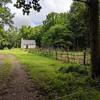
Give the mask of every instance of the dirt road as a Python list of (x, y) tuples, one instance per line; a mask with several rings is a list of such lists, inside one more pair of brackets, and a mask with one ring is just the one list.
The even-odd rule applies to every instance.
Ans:
[[(26, 73), (23, 68), (23, 67), (16, 59), (13, 55), (8, 55), (4, 56), (3, 54), (3, 57), (8, 57), (6, 58), (10, 59), (11, 63), (12, 68), (11, 66), (10, 80), (7, 88), (6, 89), (6, 93), (2, 95), (0, 95), (0, 100), (44, 100), (46, 99), (42, 99), (44, 98), (38, 94), (38, 89), (37, 91), (36, 86), (30, 79), (29, 80), (27, 75)], [(2, 57), (1, 58), (2, 60)]]

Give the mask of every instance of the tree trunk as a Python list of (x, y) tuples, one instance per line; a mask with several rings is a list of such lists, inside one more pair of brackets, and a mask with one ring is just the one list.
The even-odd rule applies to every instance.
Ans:
[(94, 78), (98, 78), (99, 77), (100, 79), (100, 35), (99, 31), (100, 33), (99, 28), (99, 0), (89, 0), (89, 5), (90, 19), (90, 38), (91, 52), (91, 56), (92, 70), (92, 77)]

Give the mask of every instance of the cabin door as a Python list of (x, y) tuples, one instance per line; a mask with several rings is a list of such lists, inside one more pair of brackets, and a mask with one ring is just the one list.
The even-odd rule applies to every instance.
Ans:
[(28, 45), (26, 45), (26, 49), (28, 49)]

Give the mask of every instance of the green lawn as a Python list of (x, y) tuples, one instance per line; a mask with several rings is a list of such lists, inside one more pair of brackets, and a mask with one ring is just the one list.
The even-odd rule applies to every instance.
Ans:
[(50, 99), (51, 100), (71, 100), (100, 100), (100, 89), (98, 82), (91, 79), (90, 76), (90, 70), (89, 66), (87, 69), (85, 66), (75, 64), (67, 63), (63, 63), (61, 62), (48, 57), (47, 58), (42, 56), (40, 56), (36, 54), (32, 54), (22, 50), (18, 49), (15, 49), (10, 51), (8, 50), (3, 51), (3, 52), (8, 53), (14, 54), (21, 63), (25, 65), (25, 68), (28, 73), (29, 77), (38, 85), (40, 90), (44, 95), (48, 96), (48, 100)]

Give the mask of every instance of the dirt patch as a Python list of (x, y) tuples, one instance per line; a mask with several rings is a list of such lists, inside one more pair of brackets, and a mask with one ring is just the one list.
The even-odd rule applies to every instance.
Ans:
[(11, 61), (12, 68), (11, 71), (10, 79), (7, 89), (5, 89), (6, 92), (0, 96), (0, 100), (47, 100), (42, 97), (44, 96), (39, 95), (38, 91), (35, 84), (29, 79), (28, 78), (27, 74), (26, 73), (23, 68), (23, 67), (16, 59), (13, 55), (7, 55), (7, 56)]

